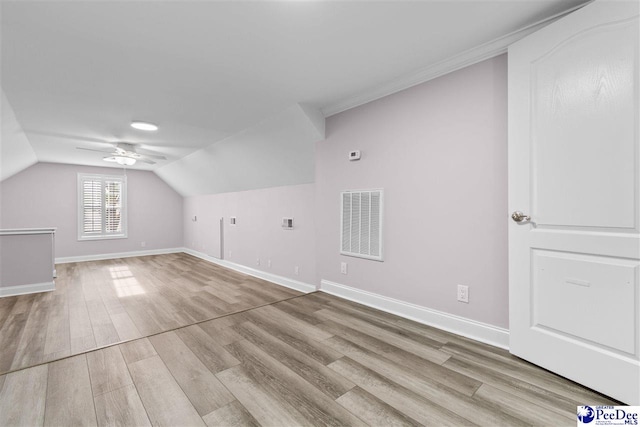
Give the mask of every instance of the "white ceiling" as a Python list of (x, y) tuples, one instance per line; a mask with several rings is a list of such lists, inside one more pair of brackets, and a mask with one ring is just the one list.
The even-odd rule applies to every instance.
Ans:
[[(141, 143), (143, 148), (157, 150), (169, 158), (151, 167), (138, 163), (135, 168), (150, 169), (160, 167), (253, 126), (299, 102), (329, 113), (344, 108), (347, 101), (467, 50), (579, 5), (585, 0), (449, 1), (380, 2), (298, 1), (267, 2), (147, 1), (2, 1), (1, 6), (1, 87), (39, 161), (109, 166), (99, 154), (75, 149), (79, 147), (106, 148), (101, 141)], [(132, 119), (146, 120), (159, 124), (160, 130), (151, 134), (129, 128)]]

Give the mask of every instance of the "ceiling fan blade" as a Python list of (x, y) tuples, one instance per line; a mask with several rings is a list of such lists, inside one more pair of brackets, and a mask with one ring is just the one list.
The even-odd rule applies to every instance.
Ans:
[(140, 149), (136, 149), (136, 153), (144, 156), (150, 158), (161, 160), (165, 160), (168, 159), (164, 156), (159, 154), (154, 154), (157, 152), (150, 150)]
[(114, 150), (112, 149), (97, 149), (80, 147), (76, 147), (76, 149), (90, 151), (106, 153), (113, 153)]
[(137, 152), (142, 156), (151, 159), (163, 160), (167, 160), (168, 159), (164, 156), (160, 155), (155, 155), (143, 153)]
[(157, 163), (151, 159), (162, 160), (168, 160), (165, 156), (157, 154), (153, 154), (154, 152), (150, 150), (138, 150), (135, 146), (135, 144), (121, 142), (114, 145), (112, 149), (99, 149), (80, 147), (76, 147), (77, 149), (96, 152), (107, 153), (111, 155), (104, 158), (105, 161), (117, 162), (116, 158), (121, 157), (127, 157), (151, 165), (155, 164)]

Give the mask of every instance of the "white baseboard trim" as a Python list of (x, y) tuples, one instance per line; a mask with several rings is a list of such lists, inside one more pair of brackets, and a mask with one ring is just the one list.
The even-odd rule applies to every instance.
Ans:
[(66, 257), (59, 257), (55, 258), (55, 263), (59, 264), (77, 262), (104, 260), (133, 257), (165, 254), (178, 253), (183, 252), (183, 248), (169, 248), (165, 249), (159, 249), (140, 251), (132, 251), (128, 252), (112, 253)]
[(313, 292), (317, 290), (315, 286), (292, 279), (266, 272), (255, 269), (239, 264), (209, 256), (203, 253), (187, 248), (183, 248), (183, 252), (221, 266), (249, 275), (272, 282), (279, 285), (306, 293)]
[(55, 291), (55, 284), (53, 281), (44, 283), (30, 284), (20, 285), (5, 287), (0, 287), (0, 297), (5, 297), (21, 295), (44, 292)]
[(346, 299), (440, 329), (498, 347), (505, 349), (509, 349), (509, 331), (506, 329), (417, 305), (354, 288), (326, 280), (321, 280), (320, 291)]

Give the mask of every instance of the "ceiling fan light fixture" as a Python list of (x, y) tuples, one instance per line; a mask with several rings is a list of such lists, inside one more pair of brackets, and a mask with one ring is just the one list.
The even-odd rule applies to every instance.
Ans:
[(154, 131), (158, 130), (158, 126), (152, 123), (140, 121), (132, 121), (131, 123), (131, 127), (139, 130), (150, 131)]
[(111, 157), (107, 157), (103, 158), (104, 161), (113, 162), (115, 162), (121, 165), (126, 166), (131, 166), (135, 164), (136, 163), (136, 159), (134, 158), (122, 156), (109, 156)]
[(135, 164), (136, 163), (136, 159), (128, 157), (117, 157), (116, 160), (117, 163), (124, 166), (131, 166)]

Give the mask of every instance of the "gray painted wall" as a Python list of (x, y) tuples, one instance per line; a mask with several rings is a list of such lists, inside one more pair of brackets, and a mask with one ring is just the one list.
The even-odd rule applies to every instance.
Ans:
[[(448, 313), (502, 327), (508, 325), (507, 172), (507, 55), (502, 55), (329, 118), (326, 125), (327, 138), (316, 146), (316, 179), (317, 269), (319, 278)], [(385, 261), (379, 262), (339, 255), (340, 190), (385, 188), (384, 243)], [(461, 303), (456, 300), (457, 284), (469, 285), (469, 304)], [(362, 160), (355, 162), (347, 161), (348, 150), (362, 150)], [(340, 273), (340, 262), (348, 262), (348, 276)]]
[[(48, 163), (39, 163), (0, 183), (1, 212), (0, 221), (0, 228), (24, 228), (57, 227), (55, 257), (66, 257), (182, 247), (183, 239), (183, 227), (182, 220), (183, 198), (153, 173), (146, 171), (127, 171), (128, 229), (128, 238), (122, 239), (77, 241), (77, 172), (99, 174), (122, 175), (122, 169), (93, 167)], [(141, 247), (141, 242), (145, 242), (145, 246)]]

